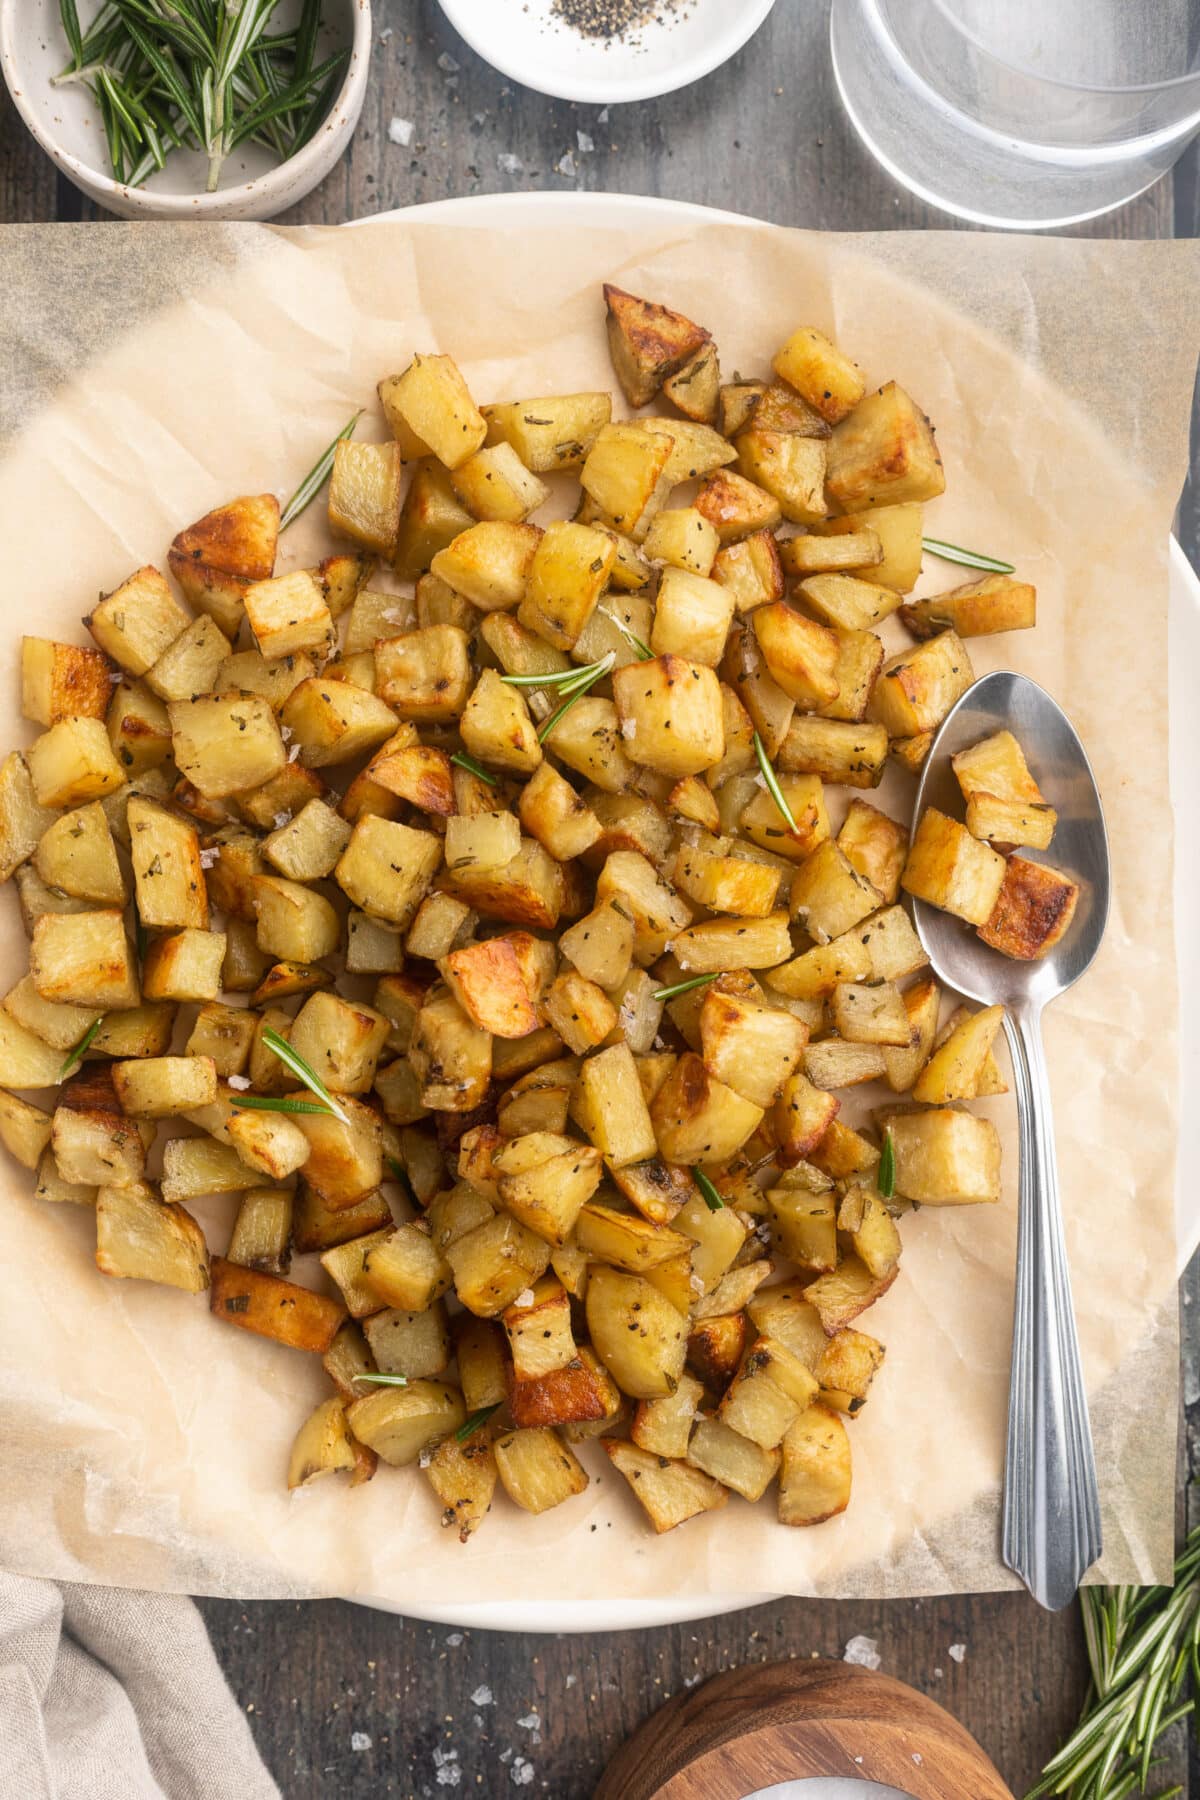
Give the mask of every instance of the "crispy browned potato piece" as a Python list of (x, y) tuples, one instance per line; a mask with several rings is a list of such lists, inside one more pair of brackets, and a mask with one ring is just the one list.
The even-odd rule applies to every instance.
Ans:
[(215, 1316), (241, 1328), (298, 1349), (325, 1354), (348, 1314), (343, 1303), (278, 1277), (216, 1257), (212, 1259), (210, 1308)]
[(649, 402), (668, 376), (676, 374), (709, 340), (711, 334), (682, 315), (658, 303), (641, 299), (614, 285), (605, 282), (603, 292), (607, 310), (608, 342), (615, 372), (630, 406), (641, 407)]

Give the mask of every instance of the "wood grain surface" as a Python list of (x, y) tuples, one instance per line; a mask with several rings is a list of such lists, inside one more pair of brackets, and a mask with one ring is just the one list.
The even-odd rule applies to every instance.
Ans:
[[(877, 1640), (884, 1669), (940, 1701), (978, 1738), (1016, 1795), (1022, 1793), (1075, 1715), (1086, 1683), (1076, 1614), (1047, 1616), (1019, 1595), (881, 1603), (780, 1602), (698, 1624), (642, 1632), (559, 1638), (468, 1632), (380, 1615), (337, 1602), (309, 1605), (202, 1602), (218, 1653), (287, 1800), (368, 1800), (524, 1793), (588, 1800), (607, 1760), (655, 1707), (719, 1670), (783, 1658), (839, 1657), (858, 1633)], [(353, 148), (327, 181), (282, 221), (328, 223), (451, 195), (527, 189), (657, 194), (740, 211), (790, 225), (831, 229), (965, 229), (898, 189), (864, 152), (841, 112), (828, 63), (826, 0), (779, 0), (766, 25), (729, 65), (688, 91), (610, 112), (548, 100), (503, 79), (473, 56), (447, 25), (434, 0), (375, 0), (376, 38), (370, 92)], [(38, 152), (0, 89), (0, 223), (101, 218)], [(1120, 211), (1078, 229), (1083, 236), (1146, 238), (1200, 233), (1200, 166), (1195, 145), (1170, 177)], [(1194, 1267), (1185, 1286), (1185, 1467), (1200, 1469), (1200, 1272)], [(1160, 1784), (1188, 1780), (1182, 1734)], [(391, 119), (412, 121), (412, 141), (406, 149), (388, 139)], [(1200, 1761), (1193, 1761), (1191, 1793), (1200, 1797)]]

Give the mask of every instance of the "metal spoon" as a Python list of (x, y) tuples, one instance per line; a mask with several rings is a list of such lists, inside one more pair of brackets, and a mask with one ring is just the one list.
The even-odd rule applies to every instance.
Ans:
[(1048, 860), (1080, 884), (1080, 897), (1070, 929), (1043, 959), (1027, 963), (1009, 959), (983, 943), (969, 924), (914, 899), (915, 925), (938, 979), (981, 1004), (1002, 1003), (1014, 1074), (1020, 1129), (1019, 1221), (1011, 1381), (1003, 1517), (1003, 1558), (1043, 1606), (1056, 1611), (1067, 1604), (1102, 1547), (1094, 1458), (1064, 1242), (1049, 1085), (1041, 1037), (1041, 1011), (1083, 975), (1097, 953), (1105, 929), (1110, 891), (1109, 851), (1098, 789), (1083, 746), (1068, 719), (1045, 691), (1023, 675), (1002, 671), (982, 677), (963, 695), (944, 721), (928, 754), (917, 791), (913, 827), (929, 804), (961, 818), (962, 798), (950, 762), (951, 755), (1006, 727), (1017, 737), (1041, 788), (1059, 816)]

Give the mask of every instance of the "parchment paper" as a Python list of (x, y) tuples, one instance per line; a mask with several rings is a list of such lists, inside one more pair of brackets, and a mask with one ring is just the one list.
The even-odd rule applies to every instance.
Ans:
[[(1177, 1100), (1166, 710), (1166, 539), (1183, 467), (1196, 347), (1200, 245), (1102, 244), (945, 235), (827, 238), (754, 227), (666, 228), (651, 221), (643, 232), (393, 226), (339, 233), (202, 226), (10, 229), (1, 240), (0, 405), (12, 436), (0, 467), (7, 625), (0, 647), (9, 742), (33, 735), (17, 718), (16, 669), (22, 629), (79, 638), (78, 616), (141, 561), (162, 561), (174, 530), (235, 493), (293, 486), (348, 415), (418, 348), (453, 351), (479, 400), (612, 385), (597, 284), (606, 277), (679, 306), (713, 329), (726, 371), (758, 372), (797, 323), (825, 326), (878, 381), (897, 377), (934, 417), (949, 490), (926, 514), (930, 533), (1006, 556), (1039, 588), (1038, 630), (969, 645), (978, 672), (1010, 662), (1053, 690), (1083, 733), (1104, 794), (1115, 865), (1113, 920), (1095, 970), (1048, 1015), (1048, 1034), (1074, 1281), (1103, 1492), (1107, 1579), (1169, 1580), (1172, 1556), (1177, 1384), (1172, 1191)], [(742, 1501), (657, 1540), (594, 1445), (588, 1493), (536, 1520), (500, 1501), (468, 1548), (438, 1528), (438, 1505), (416, 1472), (386, 1470), (353, 1494), (335, 1480), (290, 1498), (282, 1485), (291, 1436), (325, 1388), (319, 1363), (213, 1322), (202, 1299), (96, 1275), (90, 1213), (34, 1203), (25, 1171), (3, 1168), (0, 1279), (0, 1564), (42, 1575), (241, 1596), (372, 1595), (415, 1607), (484, 1600), (732, 1592), (888, 1595), (1009, 1586), (997, 1553), (1015, 1230), (1016, 1151), (1011, 1100), (987, 1103), (1005, 1138), (1006, 1196), (997, 1208), (926, 1209), (904, 1221), (903, 1277), (867, 1320), (889, 1357), (853, 1434), (855, 1490), (849, 1514), (814, 1531), (790, 1531)], [(317, 507), (286, 538), (280, 567), (302, 564), (326, 541)], [(5, 902), (0, 980), (23, 973), (27, 951), (11, 895)], [(235, 1201), (199, 1206), (213, 1249), (223, 1250)], [(919, 593), (954, 586), (959, 572), (931, 562)], [(905, 816), (912, 794), (896, 775), (883, 803)], [(386, 435), (372, 408), (361, 435)]]

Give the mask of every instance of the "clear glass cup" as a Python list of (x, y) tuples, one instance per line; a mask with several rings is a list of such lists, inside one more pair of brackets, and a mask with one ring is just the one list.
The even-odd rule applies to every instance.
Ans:
[(835, 77), (853, 125), (874, 155), (902, 185), (944, 210), (975, 222), (1016, 229), (1053, 228), (1096, 216), (1138, 195), (1171, 167), (1200, 127), (1200, 0), (832, 0), (831, 45)]

